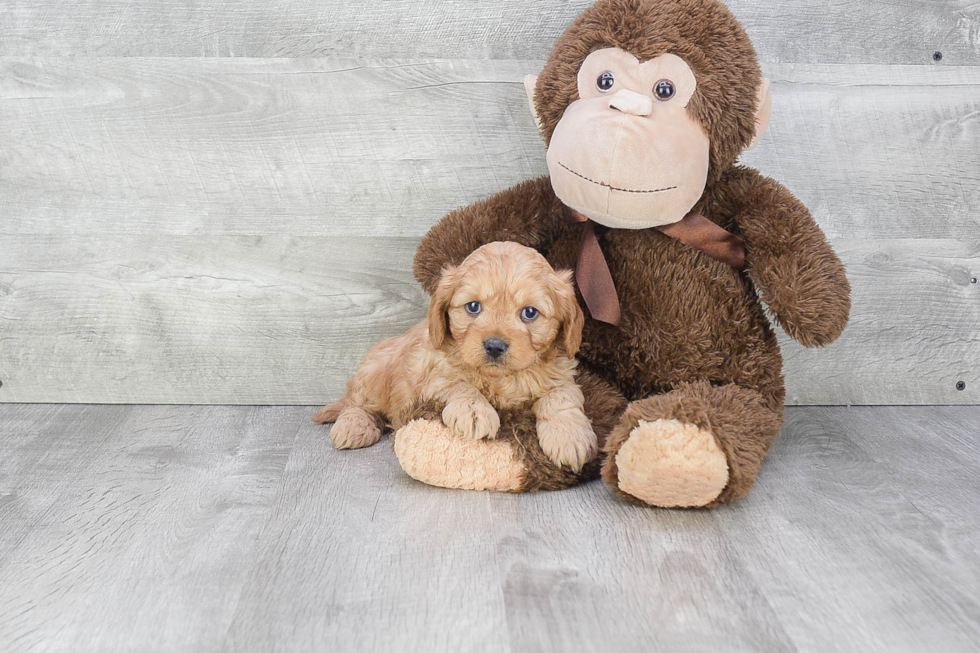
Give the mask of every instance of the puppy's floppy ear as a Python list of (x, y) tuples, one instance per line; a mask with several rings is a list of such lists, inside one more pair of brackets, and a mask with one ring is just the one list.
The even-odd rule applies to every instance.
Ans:
[(438, 349), (450, 334), (448, 319), (448, 311), (452, 297), (456, 289), (459, 279), (459, 271), (457, 267), (449, 266), (443, 269), (439, 282), (432, 296), (428, 313), (428, 326), (430, 342), (433, 348)]
[(554, 291), (558, 313), (561, 323), (561, 330), (559, 335), (563, 338), (563, 344), (566, 354), (570, 357), (574, 357), (580, 348), (584, 323), (584, 315), (578, 303), (572, 283), (574, 273), (570, 270), (563, 270), (556, 273), (558, 278), (554, 286)]

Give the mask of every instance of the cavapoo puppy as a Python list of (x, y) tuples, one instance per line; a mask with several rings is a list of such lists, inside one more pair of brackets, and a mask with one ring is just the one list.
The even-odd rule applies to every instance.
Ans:
[(397, 429), (404, 425), (415, 402), (434, 400), (445, 406), (441, 416), (445, 425), (460, 437), (472, 439), (496, 437), (500, 424), (496, 409), (530, 404), (537, 421), (537, 434), (542, 451), (555, 463), (577, 471), (597, 453), (597, 438), (583, 410), (584, 396), (573, 379), (577, 362), (574, 357), (580, 345), (584, 318), (575, 296), (570, 271), (555, 272), (543, 256), (536, 251), (513, 242), (493, 242), (476, 250), (457, 267), (445, 269), (431, 301), (428, 317), (406, 333), (380, 342), (369, 351), (357, 372), (348, 383), (345, 397), (321, 409), (312, 419), (320, 423), (335, 422), (330, 435), (337, 448), (362, 448), (377, 443), (385, 426)]

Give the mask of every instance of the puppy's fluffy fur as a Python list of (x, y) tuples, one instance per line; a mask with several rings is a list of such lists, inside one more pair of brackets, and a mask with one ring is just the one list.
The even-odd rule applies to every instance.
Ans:
[[(578, 470), (596, 454), (598, 440), (583, 410), (583, 394), (573, 380), (584, 318), (571, 285), (571, 271), (555, 272), (542, 254), (513, 242), (494, 242), (477, 249), (458, 266), (445, 269), (431, 300), (428, 317), (406, 333), (374, 345), (347, 386), (346, 396), (320, 410), (312, 419), (320, 423), (335, 422), (330, 435), (337, 448), (359, 448), (376, 443), (386, 425), (396, 429), (404, 425), (412, 405), (419, 400), (435, 400), (445, 405), (442, 415), (445, 425), (464, 439), (495, 438), (500, 424), (496, 410), (530, 403), (537, 420), (537, 432), (541, 448), (555, 464)], [(502, 344), (507, 348), (497, 357)]]

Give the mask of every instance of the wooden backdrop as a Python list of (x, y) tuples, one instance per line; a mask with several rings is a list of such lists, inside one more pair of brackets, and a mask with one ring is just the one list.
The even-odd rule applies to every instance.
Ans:
[[(543, 146), (526, 107), (521, 78), (539, 70), (552, 41), (587, 2), (556, 0), (273, 0), (257, 3), (223, 0), (110, 0), (102, 1), (2, 0), (0, 18), (0, 401), (314, 404), (336, 396), (370, 343), (403, 330), (423, 314), (426, 300), (409, 274), (414, 247), (427, 228), (451, 209), (546, 171)], [(853, 320), (841, 340), (825, 350), (807, 351), (783, 338), (790, 404), (978, 403), (980, 379), (980, 4), (965, 0), (887, 0), (828, 3), (818, 0), (730, 0), (729, 5), (750, 32), (773, 87), (773, 119), (764, 141), (743, 160), (782, 181), (809, 205), (848, 267), (854, 290)]]

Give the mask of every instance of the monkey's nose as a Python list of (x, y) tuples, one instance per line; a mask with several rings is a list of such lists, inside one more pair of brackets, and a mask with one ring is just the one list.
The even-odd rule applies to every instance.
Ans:
[(621, 111), (628, 114), (639, 116), (648, 116), (652, 112), (653, 102), (651, 98), (645, 95), (626, 89), (622, 89), (614, 94), (609, 99), (609, 107), (613, 109)]
[(499, 359), (508, 349), (508, 343), (498, 338), (489, 338), (484, 341), (484, 349), (490, 359), (495, 360)]

